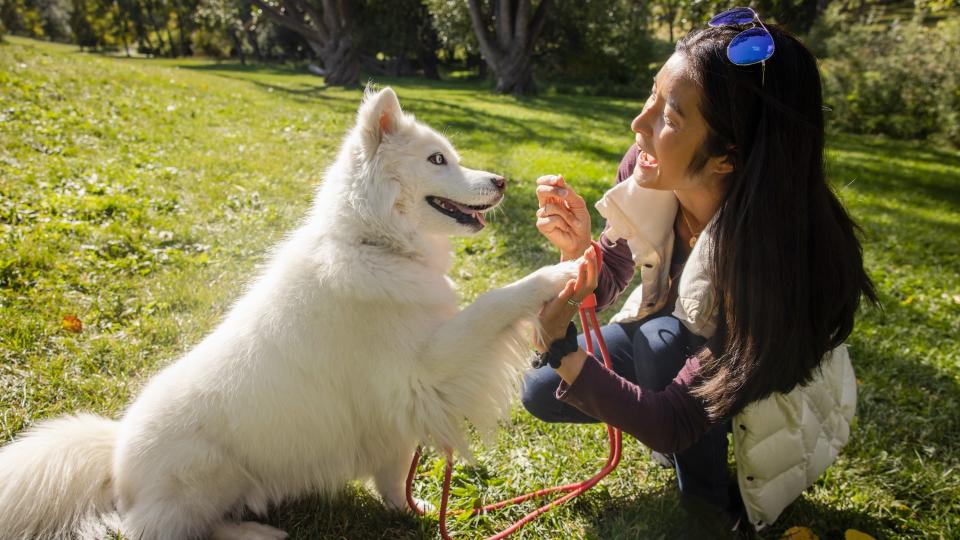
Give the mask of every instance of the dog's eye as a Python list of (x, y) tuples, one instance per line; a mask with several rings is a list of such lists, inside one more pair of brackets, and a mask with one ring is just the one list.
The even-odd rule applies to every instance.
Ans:
[(447, 163), (442, 153), (438, 152), (431, 155), (427, 158), (430, 163), (437, 165), (444, 165)]

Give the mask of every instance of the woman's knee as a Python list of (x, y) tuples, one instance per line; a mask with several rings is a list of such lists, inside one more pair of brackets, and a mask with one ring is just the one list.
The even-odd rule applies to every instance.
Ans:
[(523, 406), (530, 414), (539, 419), (548, 422), (557, 421), (558, 410), (561, 403), (555, 398), (555, 391), (559, 384), (559, 377), (552, 368), (544, 367), (542, 368), (529, 370), (525, 373), (521, 395), (521, 402)]
[(687, 340), (685, 335), (688, 331), (679, 320), (672, 316), (656, 317), (641, 324), (634, 335), (634, 359), (638, 382), (642, 388), (660, 390), (668, 385), (682, 367), (686, 359)]

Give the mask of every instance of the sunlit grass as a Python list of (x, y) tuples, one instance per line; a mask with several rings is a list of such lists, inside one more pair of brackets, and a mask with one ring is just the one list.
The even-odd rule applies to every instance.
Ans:
[[(83, 55), (68, 47), (12, 38), (0, 50), (0, 440), (5, 441), (41, 418), (83, 409), (116, 417), (148, 376), (199, 341), (240, 293), (269, 248), (298, 221), (354, 116), (362, 91), (322, 87), (321, 80), (292, 69), (194, 60), (133, 60)], [(850, 342), (860, 385), (859, 415), (850, 444), (836, 465), (762, 536), (776, 537), (787, 527), (800, 524), (829, 539), (852, 527), (882, 537), (954, 537), (960, 535), (960, 482), (960, 345), (960, 153), (901, 142), (839, 136), (830, 140), (829, 167), (842, 198), (865, 229), (866, 262), (881, 291), (885, 312), (865, 311)], [(533, 180), (541, 174), (562, 172), (592, 202), (611, 184), (621, 154), (633, 139), (627, 125), (639, 103), (621, 99), (551, 96), (522, 100), (492, 95), (476, 83), (380, 80), (395, 86), (406, 109), (451, 137), (469, 166), (500, 172), (510, 178), (509, 198), (486, 232), (457, 242), (454, 274), (466, 301), (556, 258), (533, 228)], [(477, 443), (477, 464), (463, 469), (455, 482), (461, 500), (492, 499), (590, 475), (602, 465), (607, 447), (602, 427), (552, 426), (532, 419), (518, 407), (495, 441)], [(677, 506), (674, 474), (654, 466), (638, 443), (627, 438), (622, 466), (592, 492), (527, 527), (517, 538), (668, 538), (691, 533), (686, 515)], [(437, 522), (388, 513), (356, 485), (335, 501), (310, 500), (274, 510), (270, 519), (299, 538), (432, 538)], [(521, 514), (513, 509), (502, 516), (478, 518), (454, 526), (472, 537), (490, 534)], [(437, 500), (440, 461), (429, 455), (418, 484), (423, 495)], [(85, 323), (79, 335), (63, 330), (60, 321), (71, 313)]]

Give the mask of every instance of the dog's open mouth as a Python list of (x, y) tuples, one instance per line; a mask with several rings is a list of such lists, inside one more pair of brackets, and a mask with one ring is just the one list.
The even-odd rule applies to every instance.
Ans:
[(425, 198), (430, 205), (442, 213), (454, 219), (459, 223), (476, 227), (481, 228), (485, 226), (485, 220), (484, 213), (495, 205), (468, 205), (437, 196), (429, 196)]

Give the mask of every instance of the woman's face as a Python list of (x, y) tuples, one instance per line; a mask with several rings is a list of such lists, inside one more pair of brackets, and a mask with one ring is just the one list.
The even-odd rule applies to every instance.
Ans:
[(715, 157), (708, 162), (708, 166), (694, 175), (689, 174), (690, 164), (706, 137), (707, 125), (699, 110), (700, 88), (687, 77), (688, 63), (684, 56), (673, 54), (657, 75), (651, 94), (639, 115), (632, 121), (631, 128), (635, 133), (636, 143), (641, 151), (634, 172), (634, 180), (643, 187), (664, 190), (696, 189), (702, 187), (706, 176), (715, 171)]

